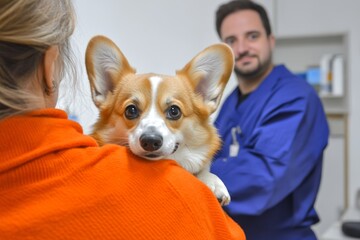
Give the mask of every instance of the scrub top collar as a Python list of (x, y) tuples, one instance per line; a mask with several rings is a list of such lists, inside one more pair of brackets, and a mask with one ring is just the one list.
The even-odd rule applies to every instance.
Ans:
[(239, 100), (236, 106), (238, 107), (242, 104), (241, 103), (250, 98), (257, 98), (258, 93), (259, 94), (263, 94), (265, 92), (271, 92), (276, 85), (279, 79), (286, 77), (291, 77), (294, 75), (282, 64), (280, 65), (274, 66), (273, 70), (270, 73), (261, 83), (256, 89), (248, 94), (244, 95), (241, 92), (238, 87), (234, 90), (237, 91), (237, 99)]

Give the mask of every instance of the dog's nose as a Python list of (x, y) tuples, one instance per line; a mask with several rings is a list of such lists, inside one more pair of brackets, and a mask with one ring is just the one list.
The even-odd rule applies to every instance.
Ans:
[(158, 134), (144, 134), (140, 136), (140, 143), (142, 148), (147, 151), (152, 152), (157, 150), (162, 146), (163, 140), (162, 136)]

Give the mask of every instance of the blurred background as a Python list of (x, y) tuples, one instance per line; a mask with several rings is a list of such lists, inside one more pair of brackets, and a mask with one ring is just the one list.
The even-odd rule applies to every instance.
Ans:
[[(341, 237), (339, 231), (341, 220), (345, 218), (360, 218), (358, 192), (360, 188), (360, 108), (360, 25), (360, 0), (256, 0), (267, 9), (275, 36), (277, 40), (274, 58), (275, 63), (284, 63), (293, 71), (301, 76), (317, 89), (325, 107), (331, 130), (330, 142), (325, 154), (322, 184), (316, 204), (321, 220), (314, 228), (320, 239), (347, 239)], [(216, 9), (224, 1), (216, 0), (154, 0), (150, 1), (142, 0), (127, 1), (123, 0), (74, 0), (77, 14), (77, 28), (72, 39), (78, 61), (79, 77), (82, 91), (77, 93), (77, 97), (69, 99), (62, 98), (58, 106), (63, 108), (84, 127), (85, 133), (89, 133), (98, 113), (91, 99), (89, 86), (84, 65), (85, 51), (88, 42), (94, 35), (105, 35), (116, 43), (139, 74), (150, 72), (172, 75), (180, 69), (199, 52), (210, 45), (219, 42), (215, 29), (214, 16)], [(226, 89), (224, 98), (237, 85), (233, 76)], [(332, 78), (326, 78), (327, 73), (331, 73)]]

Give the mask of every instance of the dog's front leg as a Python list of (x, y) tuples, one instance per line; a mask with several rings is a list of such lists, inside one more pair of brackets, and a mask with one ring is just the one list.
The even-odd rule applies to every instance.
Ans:
[(228, 191), (226, 187), (220, 178), (214, 174), (213, 175), (210, 171), (210, 166), (209, 164), (201, 170), (197, 175), (196, 173), (197, 178), (206, 184), (213, 192), (219, 201), (221, 205), (227, 205), (229, 204), (231, 199)]

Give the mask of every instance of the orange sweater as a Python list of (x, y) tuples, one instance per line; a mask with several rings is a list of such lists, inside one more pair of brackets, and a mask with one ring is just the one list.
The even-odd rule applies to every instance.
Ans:
[(113, 145), (98, 147), (95, 141), (90, 137), (83, 135), (81, 127), (75, 122), (68, 120), (65, 112), (54, 109), (44, 109), (22, 116), (13, 117), (0, 121), (0, 239), (103, 239), (139, 239), (245, 239), (242, 229), (224, 213), (210, 190), (193, 176), (184, 170), (171, 160), (151, 161), (136, 158), (125, 148)]

